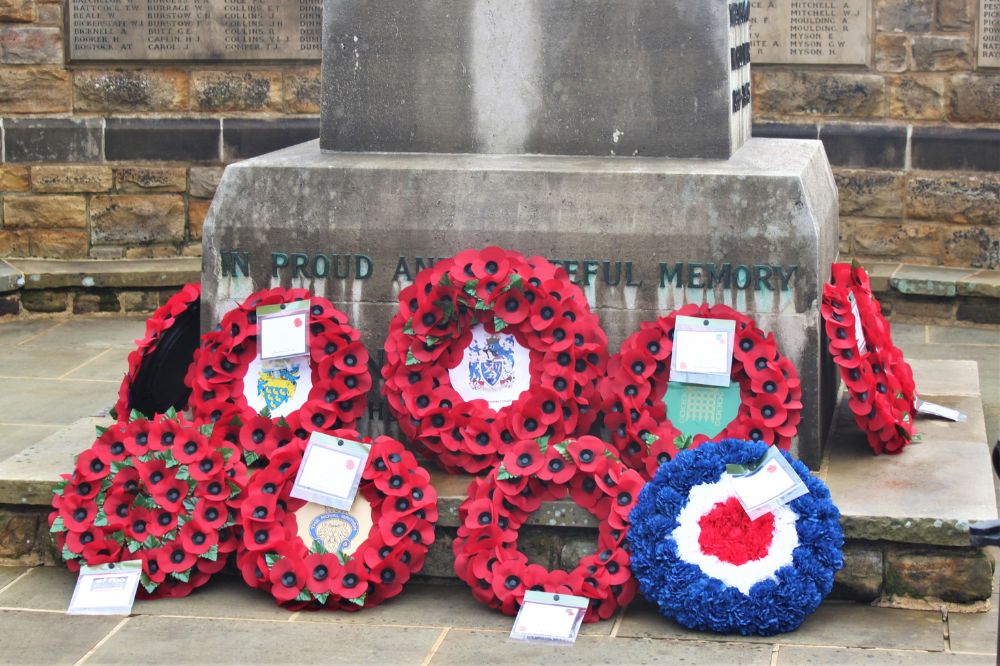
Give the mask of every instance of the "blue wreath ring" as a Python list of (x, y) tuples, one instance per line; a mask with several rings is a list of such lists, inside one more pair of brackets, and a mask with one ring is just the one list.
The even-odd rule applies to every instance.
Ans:
[(766, 443), (729, 439), (681, 452), (675, 459), (661, 466), (653, 480), (644, 487), (630, 516), (629, 538), (633, 569), (642, 595), (659, 607), (661, 614), (688, 628), (725, 633), (770, 635), (795, 630), (831, 591), (835, 573), (843, 566), (842, 553), (843, 538), (838, 512), (824, 483), (811, 475), (805, 466), (781, 451), (810, 492), (751, 522), (723, 477), (728, 464), (747, 464), (759, 460), (768, 452)]

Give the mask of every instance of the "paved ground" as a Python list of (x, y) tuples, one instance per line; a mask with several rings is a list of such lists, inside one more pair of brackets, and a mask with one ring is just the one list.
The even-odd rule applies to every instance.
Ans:
[[(60, 568), (0, 568), (0, 664), (205, 663), (313, 663), (324, 662), (398, 664), (571, 663), (594, 664), (684, 663), (813, 664), (995, 664), (998, 598), (989, 614), (965, 615), (880, 609), (858, 604), (828, 602), (795, 633), (768, 639), (706, 635), (685, 631), (640, 603), (609, 621), (587, 627), (571, 649), (506, 644), (511, 621), (476, 604), (464, 587), (415, 585), (384, 607), (363, 613), (289, 613), (230, 577), (214, 581), (188, 599), (137, 603), (131, 618), (68, 617), (64, 613), (75, 577)], [(79, 318), (0, 323), (0, 384), (6, 389), (0, 402), (0, 459), (10, 455), (76, 419), (111, 406), (132, 340), (143, 332), (141, 319)], [(959, 358), (979, 361), (989, 438), (1000, 437), (1000, 334), (997, 330), (895, 325), (894, 336), (909, 358)]]

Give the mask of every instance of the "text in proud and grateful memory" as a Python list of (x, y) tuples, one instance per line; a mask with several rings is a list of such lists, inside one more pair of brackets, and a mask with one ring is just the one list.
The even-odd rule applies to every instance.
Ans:
[(751, 62), (761, 63), (844, 64), (867, 64), (870, 36), (869, 0), (751, 0)]
[(98, 60), (317, 60), (321, 55), (322, 0), (68, 0), (68, 26), (69, 58), (73, 61)]

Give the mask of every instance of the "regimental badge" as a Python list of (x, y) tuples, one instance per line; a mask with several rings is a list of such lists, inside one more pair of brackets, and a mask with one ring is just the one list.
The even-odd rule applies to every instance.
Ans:
[(257, 392), (258, 396), (262, 397), (269, 410), (273, 411), (288, 401), (294, 396), (300, 377), (300, 368), (299, 364), (281, 366), (268, 369), (261, 368), (258, 375)]
[(348, 513), (329, 508), (329, 512), (323, 513), (312, 520), (309, 529), (309, 533), (314, 540), (320, 542), (328, 552), (335, 553), (346, 551), (359, 532), (359, 522)]
[(515, 370), (515, 345), (517, 344), (513, 335), (496, 334), (487, 336), (485, 341), (481, 346), (475, 339), (469, 347), (469, 361), (468, 365), (469, 383), (472, 388), (480, 390), (497, 390), (506, 388), (513, 383)]

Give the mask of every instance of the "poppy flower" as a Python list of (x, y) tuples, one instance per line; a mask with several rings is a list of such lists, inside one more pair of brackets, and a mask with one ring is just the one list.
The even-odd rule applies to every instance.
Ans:
[(503, 467), (511, 474), (517, 476), (527, 476), (536, 472), (544, 462), (544, 457), (537, 442), (527, 439), (519, 441), (509, 448), (503, 458)]
[(189, 487), (187, 482), (173, 478), (152, 487), (151, 494), (153, 501), (164, 509), (171, 512), (178, 513), (183, 509), (183, 504), (189, 493)]
[(150, 451), (149, 446), (149, 435), (152, 423), (143, 419), (139, 419), (129, 423), (125, 429), (123, 442), (128, 453), (137, 457), (145, 455)]
[(306, 586), (313, 595), (319, 595), (332, 592), (335, 578), (341, 568), (340, 562), (336, 555), (327, 553), (323, 554), (313, 553), (306, 556), (303, 560), (303, 567), (306, 572)]
[(175, 512), (163, 508), (151, 509), (152, 519), (147, 525), (148, 532), (155, 537), (160, 538), (175, 529), (178, 525), (178, 521), (179, 515)]
[(280, 542), (285, 538), (285, 531), (282, 525), (278, 522), (260, 522), (251, 520), (245, 522), (243, 539), (245, 544), (248, 549), (256, 551), (271, 550)]
[(123, 549), (121, 544), (111, 538), (101, 535), (97, 539), (85, 545), (82, 552), (82, 560), (88, 563), (90, 566), (120, 561)]
[(225, 461), (219, 450), (215, 450), (208, 453), (188, 466), (188, 471), (191, 478), (197, 481), (204, 481), (218, 477), (221, 473), (225, 465)]
[(199, 499), (192, 514), (193, 519), (206, 528), (218, 530), (228, 521), (229, 515), (228, 510), (223, 502)]
[(543, 464), (537, 473), (538, 477), (541, 479), (547, 480), (554, 484), (561, 486), (568, 482), (574, 475), (577, 471), (571, 460), (566, 459), (560, 449), (565, 450), (563, 443), (558, 445), (550, 443), (546, 452)]
[(206, 526), (195, 520), (190, 520), (181, 527), (178, 538), (186, 551), (195, 555), (201, 555), (208, 552), (212, 547), (218, 544), (218, 532)]
[(224, 475), (220, 473), (216, 476), (212, 478), (197, 482), (194, 493), (202, 498), (217, 501), (224, 501), (230, 499), (231, 490)]
[(169, 573), (182, 573), (194, 566), (197, 558), (195, 554), (187, 551), (182, 543), (174, 542), (162, 545), (158, 552), (156, 560), (160, 570)]
[(91, 526), (96, 516), (96, 511), (94, 505), (90, 500), (77, 496), (63, 496), (59, 508), (59, 515), (62, 519), (67, 529), (71, 531), (82, 532)]
[(88, 449), (83, 452), (77, 457), (75, 469), (77, 478), (81, 481), (87, 481), (98, 483), (111, 473), (111, 469), (110, 464), (105, 462), (93, 449)]
[(119, 462), (125, 459), (128, 454), (124, 444), (123, 429), (121, 424), (116, 424), (103, 432), (97, 439), (92, 446), (92, 450), (100, 460), (109, 465), (113, 462)]
[(271, 522), (277, 520), (279, 516), (277, 509), (278, 493), (272, 493), (268, 494), (257, 491), (258, 492), (248, 493), (240, 504), (239, 508), (242, 515), (245, 519), (261, 522)]
[(269, 574), (269, 579), (271, 583), (271, 594), (281, 603), (286, 603), (293, 600), (300, 595), (308, 579), (308, 575), (305, 567), (302, 562), (293, 558), (286, 557), (277, 561), (271, 568)]

